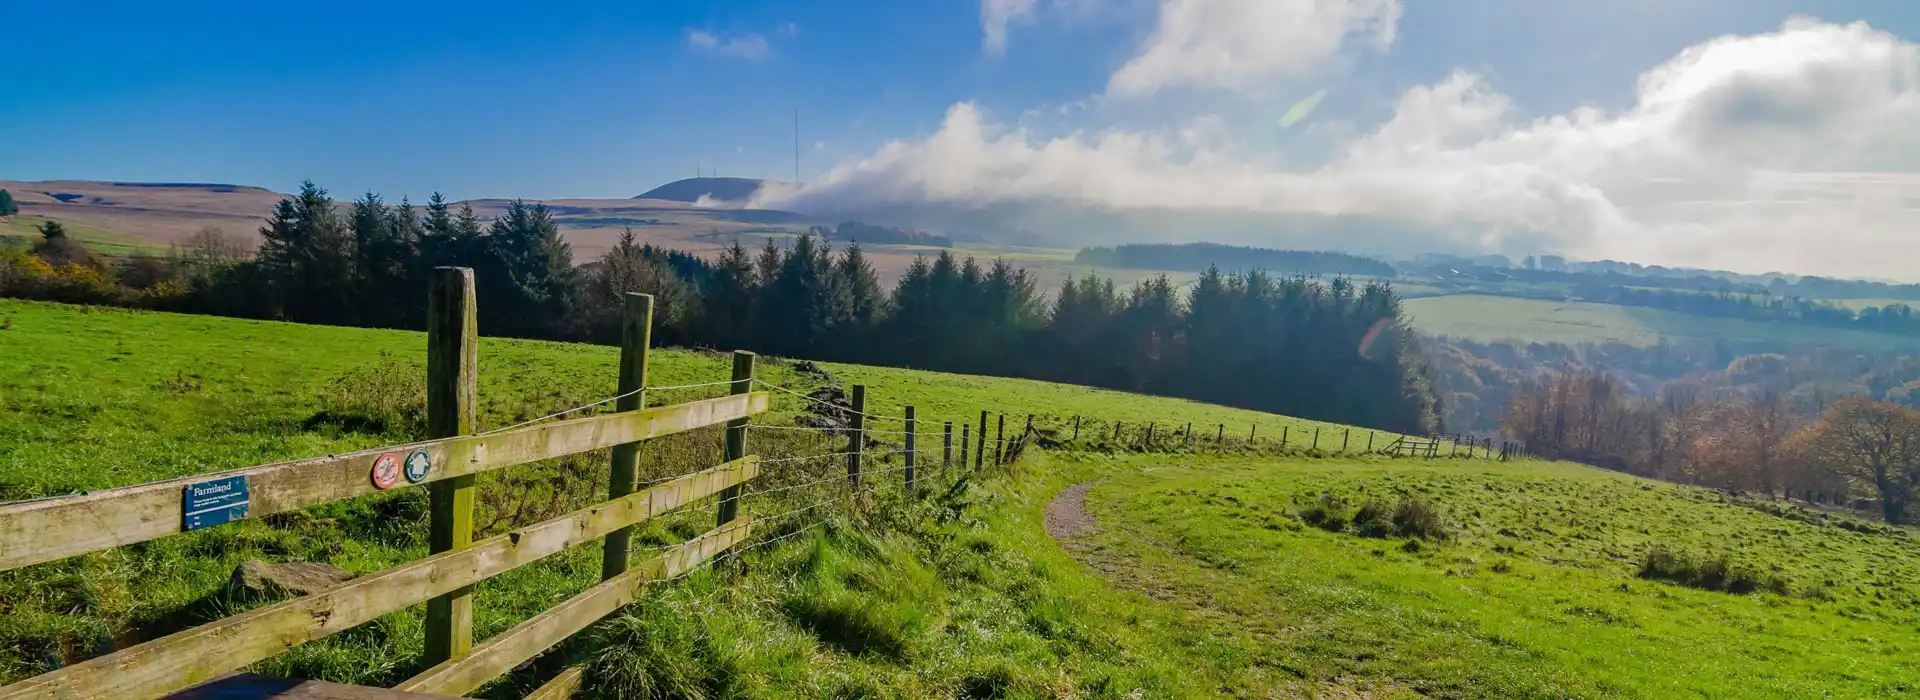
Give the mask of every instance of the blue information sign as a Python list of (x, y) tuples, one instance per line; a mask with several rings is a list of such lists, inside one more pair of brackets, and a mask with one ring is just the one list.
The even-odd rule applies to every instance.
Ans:
[(221, 524), (246, 517), (248, 513), (249, 495), (246, 477), (242, 475), (189, 484), (183, 488), (182, 510), (184, 530), (189, 531)]

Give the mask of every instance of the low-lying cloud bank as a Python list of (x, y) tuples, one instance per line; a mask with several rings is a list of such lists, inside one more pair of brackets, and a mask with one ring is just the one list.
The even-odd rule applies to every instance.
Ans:
[[(1036, 230), (1078, 242), (1119, 238), (1256, 240), (1273, 245), (1325, 245), (1409, 253), (1429, 250), (1539, 252), (1740, 269), (1920, 278), (1912, 259), (1920, 247), (1920, 46), (1861, 23), (1837, 24), (1797, 17), (1771, 33), (1716, 38), (1693, 46), (1639, 76), (1634, 104), (1614, 112), (1590, 108), (1529, 119), (1479, 74), (1463, 71), (1401, 94), (1390, 118), (1347, 139), (1332, 158), (1312, 169), (1284, 169), (1236, 148), (1216, 119), (1158, 131), (1113, 129), (1053, 136), (992, 122), (971, 102), (951, 106), (940, 129), (924, 139), (892, 141), (865, 159), (844, 163), (802, 188), (762, 191), (754, 205), (835, 214), (878, 212), (905, 223)], [(1341, 32), (1362, 28), (1390, 39), (1392, 28), (1347, 22)]]

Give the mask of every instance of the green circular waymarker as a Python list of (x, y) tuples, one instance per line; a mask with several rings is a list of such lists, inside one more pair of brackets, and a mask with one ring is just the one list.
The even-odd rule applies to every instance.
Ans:
[(421, 483), (429, 476), (431, 469), (431, 462), (430, 457), (424, 449), (416, 449), (407, 456), (404, 463), (404, 475), (409, 483)]

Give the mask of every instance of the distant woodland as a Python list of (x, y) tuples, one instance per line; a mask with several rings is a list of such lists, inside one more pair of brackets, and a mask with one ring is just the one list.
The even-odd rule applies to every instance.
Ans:
[(0, 252), (0, 295), (315, 323), (419, 329), (424, 325), (427, 271), (442, 265), (476, 270), (481, 331), (493, 335), (609, 343), (618, 341), (623, 292), (655, 295), (655, 340), (684, 346), (753, 349), (785, 356), (1055, 380), (1175, 396), (1403, 432), (1435, 428), (1438, 412), (1424, 355), (1402, 318), (1399, 298), (1388, 284), (1275, 276), (1256, 268), (1229, 274), (1212, 267), (1185, 293), (1162, 275), (1119, 289), (1111, 279), (1087, 276), (1046, 297), (1027, 273), (1000, 259), (988, 263), (943, 252), (917, 260), (890, 291), (883, 289), (857, 243), (835, 249), (815, 235), (750, 250), (739, 243), (711, 259), (636, 243), (630, 231), (609, 252), (578, 262), (544, 205), (515, 202), (490, 223), (436, 195), (423, 206), (366, 195), (343, 215), (324, 189), (309, 183), (274, 208), (255, 252), (219, 230), (205, 230), (166, 256), (106, 261), (53, 225), (31, 249)]

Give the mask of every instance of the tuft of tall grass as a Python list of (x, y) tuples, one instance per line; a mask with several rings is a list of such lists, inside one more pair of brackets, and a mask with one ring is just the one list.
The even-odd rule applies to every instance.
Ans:
[(1789, 594), (1789, 586), (1781, 577), (1736, 564), (1724, 553), (1718, 556), (1696, 556), (1659, 544), (1649, 549), (1641, 564), (1638, 574), (1641, 578), (1666, 581), (1697, 589), (1742, 594), (1764, 591), (1782, 595)]

